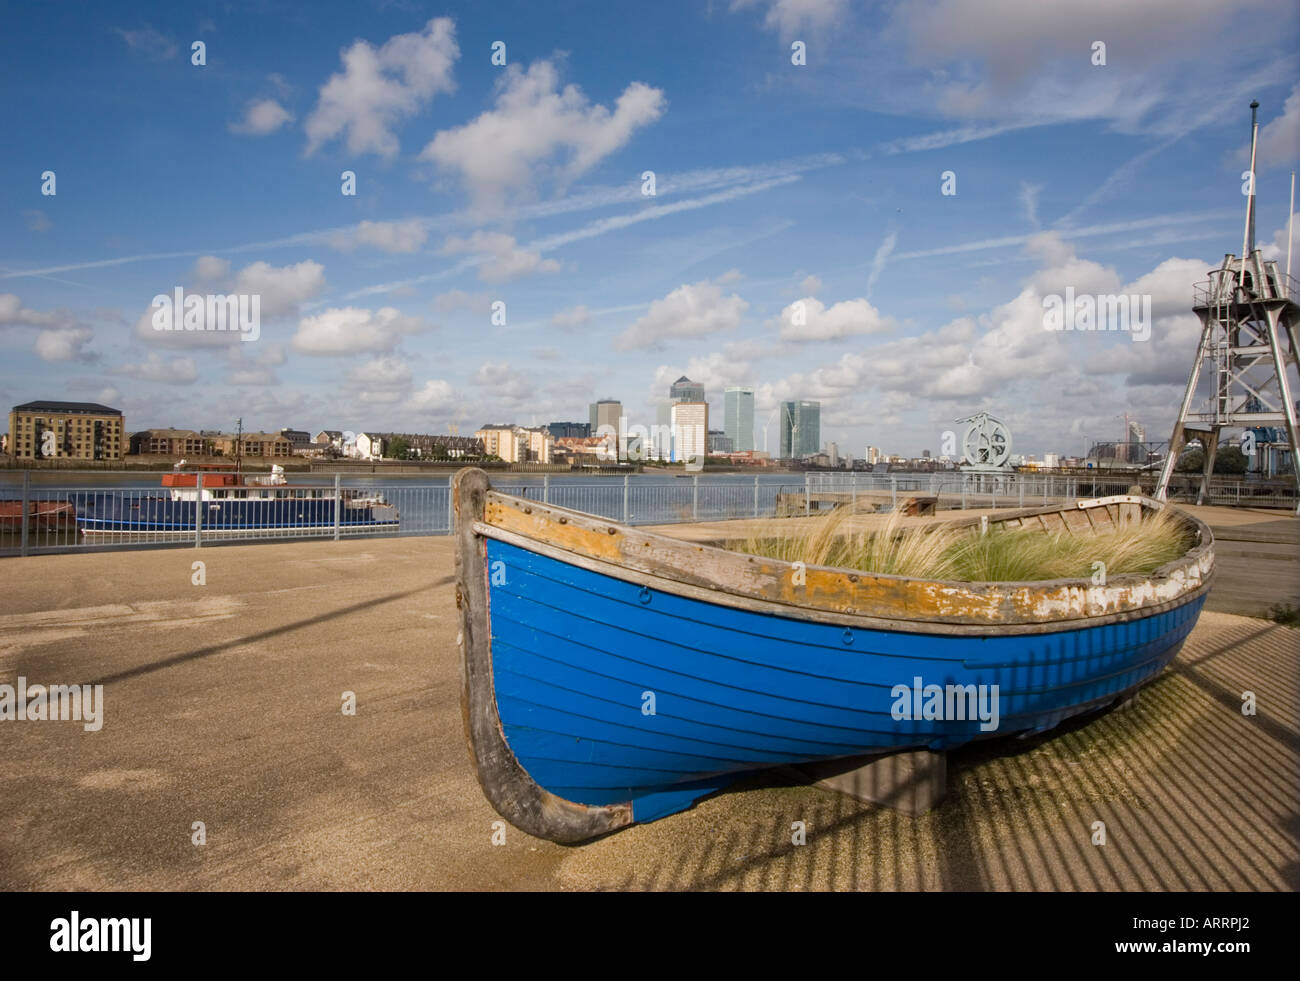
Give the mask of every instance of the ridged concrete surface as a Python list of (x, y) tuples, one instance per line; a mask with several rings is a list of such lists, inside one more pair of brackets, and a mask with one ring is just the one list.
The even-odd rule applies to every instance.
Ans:
[[(1033, 744), (1001, 742), (952, 755), (951, 793), (940, 809), (916, 820), (770, 775), (703, 802), (691, 811), (578, 848), (560, 848), (507, 827), (504, 845), (492, 844), (497, 819), (471, 776), (460, 720), (451, 541), (426, 538), (52, 556), (0, 561), (0, 683), (104, 683), (105, 725), (88, 733), (76, 722), (0, 721), (0, 889), (1296, 889), (1300, 882), (1297, 818), (1300, 801), (1300, 630), (1239, 616), (1206, 612), (1179, 660), (1130, 707), (1075, 725)], [(1260, 560), (1244, 566), (1262, 578), (1281, 563)], [(1255, 692), (1257, 715), (1242, 715), (1242, 691)], [(357, 693), (356, 716), (340, 712), (345, 690)], [(195, 559), (206, 563), (206, 586), (191, 585)], [(794, 822), (804, 822), (807, 844), (792, 844)], [(191, 843), (196, 820), (205, 824), (206, 845)], [(1092, 844), (1097, 821), (1105, 823), (1106, 845)]]

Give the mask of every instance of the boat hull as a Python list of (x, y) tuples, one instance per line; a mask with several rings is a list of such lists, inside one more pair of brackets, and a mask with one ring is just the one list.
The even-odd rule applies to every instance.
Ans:
[[(531, 834), (571, 843), (681, 810), (747, 772), (778, 766), (920, 748), (944, 751), (980, 738), (1048, 730), (1069, 717), (1108, 705), (1152, 679), (1173, 659), (1194, 626), (1209, 587), (1213, 556), (1199, 555), (1180, 589), (1148, 592), (1153, 602), (1111, 602), (1112, 610), (1088, 616), (1020, 617), (1018, 622), (979, 623), (959, 612), (897, 619), (795, 605), (765, 600), (757, 572), (750, 597), (739, 587), (709, 590), (689, 581), (690, 545), (655, 543), (650, 535), (523, 502), (484, 517), (485, 481), (466, 474), (456, 484), (466, 727), (480, 783), (498, 811)], [(551, 524), (551, 540), (522, 534), (541, 510)], [(606, 533), (611, 546), (605, 561), (592, 529)], [(665, 552), (659, 558), (626, 560), (656, 547)], [(675, 561), (683, 564), (677, 578), (663, 574)], [(749, 562), (723, 552), (720, 562)]]
[[(601, 805), (632, 801), (635, 821), (655, 817), (660, 797), (686, 785), (706, 786), (754, 769), (909, 748), (949, 750), (981, 737), (1047, 730), (1069, 717), (1107, 704), (1154, 677), (1170, 662), (1195, 624), (1204, 597), (1164, 612), (1120, 622), (1043, 633), (979, 637), (856, 629), (724, 607), (594, 573), (500, 541), (487, 542), (493, 676), (504, 738), (522, 765), (547, 791), (578, 803)], [(961, 718), (926, 718), (926, 687), (961, 686)], [(935, 706), (931, 690), (931, 715), (947, 713), (947, 699)], [(984, 718), (980, 718), (980, 689), (986, 693)], [(966, 685), (975, 689), (974, 712)]]
[[(85, 536), (130, 536), (147, 535), (153, 538), (178, 537), (195, 534), (196, 506), (194, 500), (175, 500), (165, 497), (132, 497), (103, 493), (84, 493), (71, 496), (79, 529)], [(335, 501), (331, 499), (289, 499), (285, 500), (229, 500), (203, 503), (203, 533), (205, 537), (238, 537), (252, 531), (331, 530), (335, 525)], [(343, 528), (398, 526), (399, 520), (395, 507), (365, 504), (351, 508), (345, 503), (338, 517), (338, 525)]]

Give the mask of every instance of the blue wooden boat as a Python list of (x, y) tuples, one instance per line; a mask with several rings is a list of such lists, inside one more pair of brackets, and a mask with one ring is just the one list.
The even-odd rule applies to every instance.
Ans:
[[(1177, 511), (1192, 543), (1186, 554), (1146, 576), (1020, 583), (939, 582), (788, 563), (666, 537), (594, 516), (494, 492), (482, 470), (463, 470), (455, 481), (458, 604), (461, 613), (462, 709), (474, 768), (488, 801), (511, 823), (535, 836), (571, 844), (681, 810), (746, 773), (761, 769), (920, 748), (942, 751), (985, 737), (1045, 731), (1072, 716), (1114, 704), (1156, 676), (1174, 657), (1196, 622), (1213, 578), (1213, 538), (1205, 523)], [(1122, 496), (1068, 505), (1003, 512), (991, 523), (1081, 534), (1146, 517), (1164, 506), (1146, 498)]]

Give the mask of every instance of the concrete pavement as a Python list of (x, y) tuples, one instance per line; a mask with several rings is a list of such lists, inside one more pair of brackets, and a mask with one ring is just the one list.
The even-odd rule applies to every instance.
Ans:
[[(1033, 742), (999, 742), (951, 755), (949, 799), (936, 811), (917, 820), (798, 784), (779, 774), (763, 775), (678, 815), (573, 849), (537, 841), (508, 826), (503, 845), (492, 845), (497, 817), (483, 798), (470, 770), (460, 719), (451, 541), (443, 537), (44, 556), (0, 561), (0, 683), (104, 683), (104, 728), (87, 733), (78, 722), (0, 721), (0, 889), (1294, 889), (1300, 886), (1300, 660), (1300, 630), (1235, 615), (1207, 611), (1179, 659), (1129, 710), (1110, 713)], [(1242, 716), (1241, 692), (1254, 691), (1259, 714)], [(807, 845), (790, 843), (794, 821), (806, 822)], [(205, 562), (206, 585), (192, 585), (194, 561)], [(354, 717), (340, 711), (347, 691), (357, 695)], [(1097, 821), (1105, 823), (1106, 845), (1092, 844)], [(201, 821), (207, 843), (193, 843)]]

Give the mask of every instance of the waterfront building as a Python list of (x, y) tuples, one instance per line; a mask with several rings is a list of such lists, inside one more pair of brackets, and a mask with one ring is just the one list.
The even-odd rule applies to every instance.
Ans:
[(583, 438), (593, 435), (590, 423), (570, 422), (552, 422), (547, 427), (553, 437), (557, 440), (564, 438)]
[(290, 452), (294, 454), (299, 454), (311, 447), (313, 442), (310, 432), (295, 430), (287, 428), (283, 428), (279, 431), (280, 435), (287, 439), (290, 444)]
[(122, 411), (96, 403), (39, 400), (14, 406), (9, 414), (8, 445), (10, 453), (18, 459), (38, 459), (121, 460), (127, 440)]
[(357, 435), (355, 442), (351, 444), (352, 450), (351, 456), (363, 460), (377, 460), (382, 458), (384, 442), (380, 434), (362, 432)]
[(601, 426), (607, 426), (617, 433), (619, 427), (619, 420), (623, 413), (623, 408), (620, 401), (613, 399), (602, 399), (589, 405), (589, 435), (600, 435)]
[(554, 444), (554, 438), (546, 427), (520, 427), (519, 434), (521, 449), (522, 462), (551, 463)]
[(607, 440), (597, 436), (587, 436), (583, 437), (563, 437), (556, 439), (553, 449), (553, 458), (558, 462), (567, 462), (588, 465), (604, 464), (614, 462), (614, 458), (607, 448)]
[(496, 456), (506, 462), (515, 463), (532, 462), (551, 463), (555, 439), (546, 427), (525, 427), (513, 424), (484, 426), (473, 435), (482, 445), (484, 453)]
[(681, 376), (670, 386), (669, 397), (670, 402), (706, 402), (705, 391), (703, 384), (693, 382), (685, 376)]
[(820, 401), (783, 401), (780, 408), (781, 458), (798, 460), (818, 454), (820, 447)]
[(173, 457), (190, 457), (215, 455), (216, 441), (194, 430), (168, 429), (143, 430), (129, 435), (129, 454), (134, 455), (161, 455)]
[(682, 401), (672, 404), (670, 421), (674, 444), (672, 458), (675, 462), (702, 463), (707, 453), (708, 415), (708, 403), (703, 401), (693, 402)]
[(519, 457), (518, 437), (515, 431), (518, 427), (511, 425), (486, 425), (474, 433), (474, 438), (482, 443), (485, 455), (498, 457), (505, 462), (517, 462)]
[(708, 433), (708, 445), (709, 455), (731, 454), (734, 450), (734, 446), (732, 440), (724, 431), (710, 430)]
[(479, 440), (468, 436), (450, 435), (435, 435), (404, 433), (386, 433), (371, 433), (381, 441), (386, 455), (391, 458), (392, 450), (397, 441), (405, 444), (408, 458), (438, 460), (476, 458), (483, 455), (483, 445)]
[(739, 452), (751, 451), (755, 449), (754, 433), (754, 389), (745, 387), (727, 387), (724, 396), (724, 431), (731, 441), (734, 451)]

